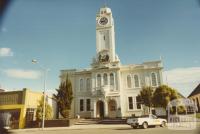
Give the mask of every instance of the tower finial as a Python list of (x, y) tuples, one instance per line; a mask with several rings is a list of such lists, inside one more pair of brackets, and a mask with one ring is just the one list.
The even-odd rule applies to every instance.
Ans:
[(104, 7), (107, 7), (107, 0), (104, 0)]

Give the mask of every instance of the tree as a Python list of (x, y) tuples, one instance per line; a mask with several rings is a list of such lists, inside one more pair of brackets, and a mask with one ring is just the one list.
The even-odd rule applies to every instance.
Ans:
[(59, 89), (56, 89), (57, 92), (58, 93), (53, 95), (57, 102), (58, 108), (58, 112), (65, 118), (69, 118), (69, 114), (71, 109), (71, 105), (73, 98), (73, 94), (71, 81), (69, 79), (67, 74), (67, 76), (65, 82), (62, 82), (59, 87)]
[(141, 101), (144, 105), (149, 107), (149, 113), (151, 113), (151, 108), (153, 104), (152, 102), (153, 96), (153, 88), (149, 86), (145, 87), (143, 87), (142, 90), (141, 90), (139, 95), (138, 96), (140, 101), (141, 99)]
[[(39, 121), (41, 121), (43, 117), (43, 111), (44, 101), (43, 103), (44, 99), (44, 95), (43, 97), (42, 95), (41, 100), (39, 100), (39, 105), (37, 106), (36, 115), (36, 119)], [(45, 120), (49, 120), (52, 119), (52, 109), (50, 105), (46, 102), (45, 103)]]
[(166, 85), (162, 85), (158, 87), (157, 87), (153, 95), (153, 102), (154, 106), (159, 107), (161, 107), (166, 108), (169, 102), (175, 99), (178, 99), (179, 97), (179, 96), (176, 90)]

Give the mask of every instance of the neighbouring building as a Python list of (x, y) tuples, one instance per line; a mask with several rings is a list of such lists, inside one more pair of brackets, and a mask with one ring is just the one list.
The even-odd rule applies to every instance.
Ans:
[(57, 119), (58, 117), (57, 116), (58, 112), (57, 107), (57, 103), (53, 96), (51, 95), (47, 95), (47, 98), (46, 99), (48, 103), (52, 108), (52, 112), (53, 116), (52, 114), (52, 119)]
[(1, 83), (0, 85), (0, 92), (4, 92), (5, 90), (1, 87)]
[(42, 97), (42, 93), (38, 92), (34, 92), (29, 90), (25, 88), (21, 91), (15, 91), (1, 92), (0, 95), (0, 113), (8, 113), (11, 115), (10, 122), (10, 127), (13, 128), (24, 128), (25, 126), (25, 122), (27, 121), (34, 120), (36, 112), (36, 107), (37, 109), (38, 102), (41, 98)]
[(200, 83), (191, 93), (188, 97), (188, 98), (193, 100), (195, 103), (197, 107), (197, 112), (199, 112), (200, 114)]
[[(28, 89), (24, 88), (24, 89), (20, 91), (16, 91), (0, 92), (0, 114), (5, 114), (10, 115), (9, 123), (11, 128), (15, 128), (13, 129), (20, 128), (24, 128), (29, 121), (33, 121), (36, 120), (36, 112), (39, 101), (40, 100), (42, 99), (43, 94), (42, 92), (38, 92), (32, 91)], [(52, 107), (53, 105), (53, 110), (57, 109), (54, 107), (55, 105), (51, 98), (48, 97), (48, 102)], [(53, 118), (56, 118), (56, 113), (57, 112), (53, 111)]]
[(147, 86), (151, 86), (155, 88), (159, 86), (163, 83), (162, 78), (162, 72), (163, 66), (161, 60), (155, 61), (145, 62), (141, 64), (122, 65), (119, 58), (116, 53), (115, 48), (115, 37), (114, 20), (112, 14), (111, 9), (107, 7), (102, 7), (96, 16), (96, 55), (93, 59), (90, 68), (81, 70), (69, 69), (61, 70), (60, 79), (61, 83), (65, 81), (67, 76), (71, 79), (74, 94), (74, 98), (72, 106), (71, 116), (74, 117), (77, 115), (80, 115), (80, 117), (97, 118), (107, 117), (111, 118), (122, 117), (127, 117), (135, 114), (136, 116), (144, 113), (144, 108), (139, 101), (137, 97), (142, 87)]
[(0, 89), (0, 92), (4, 92), (5, 90), (4, 89)]

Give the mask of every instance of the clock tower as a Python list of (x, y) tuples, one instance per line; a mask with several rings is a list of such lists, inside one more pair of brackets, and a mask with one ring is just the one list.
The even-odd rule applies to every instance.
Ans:
[(96, 51), (97, 53), (96, 58), (96, 62), (104, 64), (113, 63), (117, 63), (120, 61), (115, 53), (115, 36), (114, 25), (114, 21), (112, 15), (111, 9), (107, 7), (104, 7), (99, 9), (101, 10), (97, 13), (96, 18)]

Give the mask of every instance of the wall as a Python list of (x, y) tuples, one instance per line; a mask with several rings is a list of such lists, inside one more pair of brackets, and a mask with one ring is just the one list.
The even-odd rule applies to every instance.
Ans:
[[(189, 97), (189, 99), (193, 100), (195, 103), (197, 105), (197, 100), (196, 100), (197, 98), (199, 102), (199, 108), (197, 112), (199, 112), (200, 114), (200, 93), (198, 94), (197, 94), (193, 96)], [(194, 100), (195, 100), (196, 101), (194, 101)], [(197, 108), (198, 108), (198, 107), (197, 107)]]
[(26, 96), (25, 100), (26, 98), (25, 104), (26, 108), (37, 108), (38, 105), (40, 100), (41, 100), (43, 95), (42, 92), (35, 92), (28, 90), (26, 90)]
[[(121, 98), (121, 104), (123, 107), (121, 108), (122, 114), (123, 117), (132, 116), (130, 115), (134, 114), (137, 116), (139, 116), (143, 114), (143, 109), (138, 109), (136, 108), (132, 110), (129, 110), (128, 105), (128, 97), (136, 97), (140, 92), (144, 86), (152, 86), (151, 81), (151, 73), (156, 73), (157, 79), (157, 86), (153, 88), (155, 88), (162, 84), (162, 68), (160, 67), (159, 66), (160, 63), (155, 63), (151, 62), (147, 64), (145, 63), (139, 66), (140, 65), (127, 66), (123, 66), (125, 67), (121, 69), (121, 88), (120, 92)], [(134, 81), (133, 77), (136, 73), (139, 77), (140, 83), (139, 81), (140, 85), (139, 87), (134, 87)], [(127, 87), (127, 76), (130, 75), (131, 75), (132, 79), (132, 87), (130, 88)]]
[(19, 126), (19, 128), (24, 128), (25, 124), (24, 119), (25, 121), (25, 106), (21, 104), (15, 104), (11, 105), (0, 105), (0, 110), (6, 110), (4, 111), (8, 110), (19, 109), (20, 111)]

